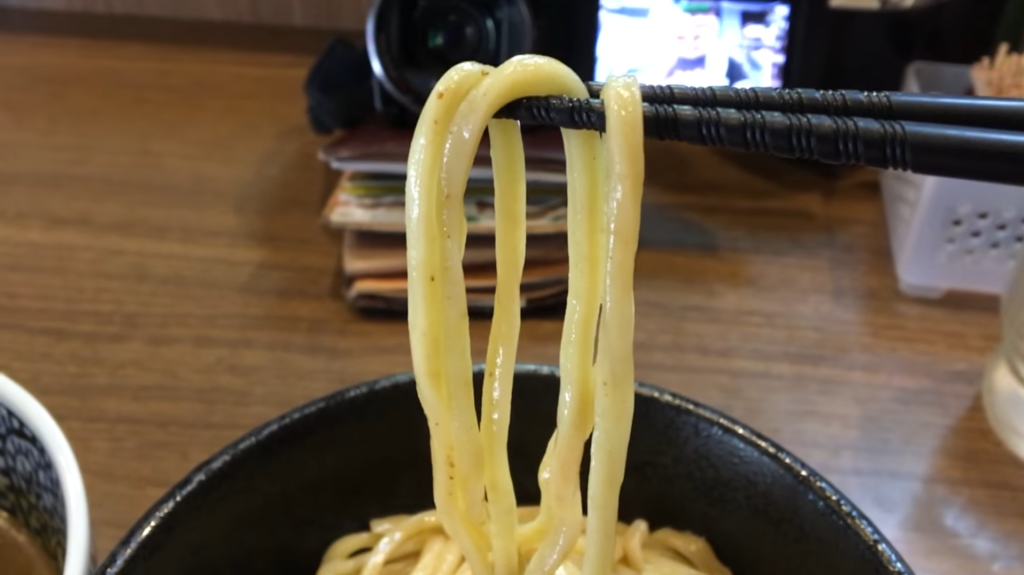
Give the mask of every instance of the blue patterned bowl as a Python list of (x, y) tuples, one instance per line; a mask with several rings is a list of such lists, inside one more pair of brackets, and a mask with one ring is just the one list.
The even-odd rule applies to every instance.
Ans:
[(91, 570), (90, 535), (87, 503), (83, 480), (75, 457), (68, 442), (58, 425), (42, 405), (24, 389), (0, 372), (0, 509), (24, 526), (60, 568), (63, 575), (87, 575)]

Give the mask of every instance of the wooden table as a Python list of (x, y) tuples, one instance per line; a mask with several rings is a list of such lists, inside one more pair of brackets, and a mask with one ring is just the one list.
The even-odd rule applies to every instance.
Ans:
[[(137, 29), (108, 40), (100, 34), (9, 25), (0, 36), (0, 366), (50, 406), (78, 453), (90, 496), (97, 551), (101, 556), (158, 496), (206, 456), (255, 425), (299, 404), (357, 382), (411, 368), (404, 321), (361, 317), (329, 294), (338, 247), (317, 225), (318, 210), (334, 177), (314, 158), (319, 141), (306, 126), (300, 87), (312, 54), (306, 47), (278, 47), (280, 35), (254, 35), (275, 50), (238, 46), (218, 35), (216, 43), (189, 42)], [(720, 408), (773, 437), (829, 477), (873, 519), (921, 574), (1024, 573), (1024, 464), (1004, 450), (989, 430), (977, 397), (983, 365), (998, 341), (996, 305), (988, 300), (961, 297), (934, 303), (906, 298), (897, 289), (874, 176), (861, 171), (836, 179), (767, 159), (719, 155), (694, 148), (652, 144), (643, 244), (637, 266), (637, 376)], [(555, 363), (561, 323), (557, 317), (523, 322), (521, 359)], [(483, 358), (487, 322), (473, 323), (474, 357)]]

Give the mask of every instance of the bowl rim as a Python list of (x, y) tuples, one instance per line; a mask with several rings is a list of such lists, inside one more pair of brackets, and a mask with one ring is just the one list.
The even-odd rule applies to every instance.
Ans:
[(83, 478), (78, 462), (69, 441), (60, 426), (49, 411), (32, 393), (5, 374), (0, 372), (0, 402), (30, 427), (46, 451), (57, 474), (65, 508), (65, 553), (62, 575), (85, 575), (89, 572), (92, 561), (92, 547), (88, 501)]
[[(365, 394), (414, 382), (414, 373), (404, 372), (353, 385), (310, 401), (256, 427), (199, 464), (165, 494), (138, 520), (115, 546), (96, 571), (96, 575), (117, 575), (151, 533), (176, 506), (210, 477), (268, 437), (316, 412)], [(913, 571), (892, 544), (853, 502), (815, 470), (781, 446), (756, 430), (721, 412), (677, 393), (643, 382), (636, 382), (636, 393), (691, 413), (718, 426), (768, 456), (799, 482), (808, 488), (849, 526), (881, 559), (892, 575), (914, 575)], [(558, 366), (535, 364), (516, 364), (514, 376), (537, 375), (559, 377)], [(474, 375), (485, 370), (481, 363), (473, 366)]]

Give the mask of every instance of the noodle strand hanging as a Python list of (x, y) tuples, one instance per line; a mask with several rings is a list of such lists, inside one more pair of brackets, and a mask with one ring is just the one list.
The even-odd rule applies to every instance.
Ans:
[[(537, 473), (541, 496), (539, 507), (518, 507), (510, 471), (507, 447), (520, 319), (520, 288), (525, 257), (526, 184), (523, 143), (516, 121), (491, 119), (503, 105), (523, 97), (560, 95), (587, 98), (586, 86), (567, 66), (545, 56), (518, 56), (495, 68), (474, 63), (456, 65), (438, 81), (420, 116), (410, 150), (406, 192), (406, 218), (410, 339), (417, 390), (429, 427), (435, 511), (372, 520), (370, 531), (340, 537), (324, 554), (318, 575), (730, 575), (702, 537), (662, 527), (652, 533), (643, 519), (628, 525), (618, 522), (618, 505), (633, 414), (633, 270), (638, 238), (643, 180), (643, 121), (639, 86), (633, 77), (610, 78), (603, 89), (607, 131), (604, 138), (595, 132), (563, 130), (567, 171), (569, 286), (561, 343), (557, 424)], [(467, 237), (463, 195), (484, 129), (489, 131), (495, 191), (497, 281), (479, 422), (474, 403), (465, 279), (462, 262)], [(593, 433), (586, 518), (583, 513), (580, 473), (585, 444)]]

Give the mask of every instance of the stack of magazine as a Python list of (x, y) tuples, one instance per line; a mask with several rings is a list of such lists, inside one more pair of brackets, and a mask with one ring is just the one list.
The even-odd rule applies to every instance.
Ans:
[[(339, 268), (343, 296), (357, 308), (405, 310), (407, 297), (404, 211), (406, 160), (412, 135), (409, 131), (369, 124), (343, 133), (321, 149), (320, 158), (342, 173), (323, 210), (323, 224), (341, 237)], [(557, 131), (541, 130), (524, 132), (524, 141), (527, 158), (527, 246), (521, 294), (521, 307), (536, 308), (565, 302), (568, 266), (566, 230), (566, 180), (561, 137)], [(494, 206), (488, 145), (486, 139), (481, 144), (465, 195), (465, 208), (468, 236), (463, 264), (467, 287), (467, 300), (471, 309), (482, 311), (492, 308), (496, 277), (494, 238)]]

